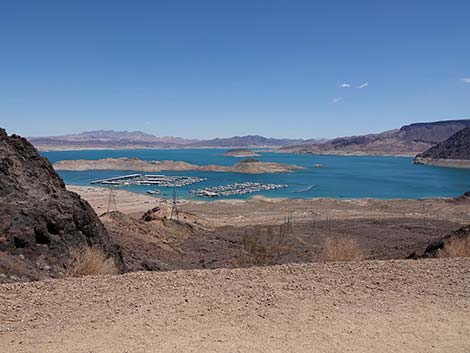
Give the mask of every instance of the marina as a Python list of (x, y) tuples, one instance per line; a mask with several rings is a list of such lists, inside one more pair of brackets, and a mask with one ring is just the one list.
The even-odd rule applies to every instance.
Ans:
[(243, 195), (257, 192), (264, 191), (279, 189), (289, 187), (285, 184), (265, 184), (254, 182), (246, 182), (242, 183), (233, 183), (233, 184), (217, 186), (194, 190), (188, 191), (196, 196), (205, 197), (226, 197), (238, 195)]
[(133, 174), (129, 174), (131, 175), (126, 175), (91, 181), (90, 184), (97, 184), (117, 186), (143, 185), (147, 185), (163, 187), (182, 187), (205, 181), (208, 179), (206, 178), (183, 176), (152, 175)]

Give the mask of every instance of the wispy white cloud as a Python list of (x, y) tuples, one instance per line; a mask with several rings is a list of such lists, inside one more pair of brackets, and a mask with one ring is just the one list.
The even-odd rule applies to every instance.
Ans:
[(338, 87), (343, 88), (350, 88), (351, 86), (351, 84), (345, 82), (343, 83)]
[(361, 89), (366, 87), (370, 84), (367, 82), (364, 83), (358, 86), (356, 86), (356, 88)]
[(332, 99), (332, 103), (334, 104), (337, 103), (343, 99), (342, 97), (336, 97)]
[(465, 83), (470, 84), (470, 77), (466, 77), (468, 78), (462, 78), (461, 81), (463, 81)]

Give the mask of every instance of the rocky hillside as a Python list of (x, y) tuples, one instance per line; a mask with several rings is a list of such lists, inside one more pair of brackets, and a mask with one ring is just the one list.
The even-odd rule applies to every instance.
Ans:
[(74, 193), (66, 190), (64, 183), (54, 170), (48, 160), (40, 156), (35, 148), (25, 139), (15, 135), (9, 136), (0, 128), (0, 281), (11, 280), (25, 280), (52, 277), (61, 277), (71, 262), (70, 250), (84, 244), (101, 247), (123, 270), (121, 256), (109, 240), (107, 231), (89, 204)]
[(399, 129), (376, 134), (337, 138), (326, 142), (320, 143), (304, 144), (282, 148), (281, 151), (299, 153), (326, 154), (380, 155), (405, 155), (414, 156), (425, 151), (435, 144), (443, 141), (462, 129), (466, 127), (470, 127), (470, 119), (466, 120), (454, 120), (423, 123), (417, 123), (404, 126)]
[(442, 142), (437, 144), (429, 149), (423, 153), (417, 156), (417, 160), (424, 159), (442, 159), (465, 160), (470, 160), (470, 127), (467, 127), (456, 133), (446, 140)]
[(453, 120), (433, 122), (423, 123), (417, 123), (404, 126), (399, 130), (399, 136), (405, 140), (410, 141), (418, 141), (432, 143), (437, 143), (445, 140), (457, 132), (467, 127), (470, 127), (470, 119), (463, 120)]

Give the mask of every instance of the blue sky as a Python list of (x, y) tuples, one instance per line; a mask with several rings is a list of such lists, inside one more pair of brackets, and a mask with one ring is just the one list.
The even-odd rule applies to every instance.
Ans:
[(53, 135), (98, 129), (141, 130), (156, 134), (200, 138), (252, 134), (280, 137), (330, 137), (382, 131), (413, 122), (449, 119), (470, 118), (470, 1), (390, 1), (212, 0), (94, 1), (0, 0), (0, 124), (10, 132), (30, 136)]

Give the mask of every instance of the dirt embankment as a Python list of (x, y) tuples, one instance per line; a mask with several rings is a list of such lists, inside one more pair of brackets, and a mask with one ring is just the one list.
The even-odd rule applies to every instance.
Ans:
[(54, 164), (54, 169), (59, 170), (79, 171), (90, 170), (130, 170), (148, 172), (173, 171), (188, 171), (193, 170), (200, 171), (223, 172), (245, 173), (250, 174), (273, 173), (279, 173), (295, 171), (304, 168), (299, 166), (272, 162), (262, 162), (250, 159), (242, 161), (232, 166), (209, 165), (201, 166), (179, 161), (144, 161), (137, 158), (107, 158), (96, 160), (66, 160), (60, 161)]

